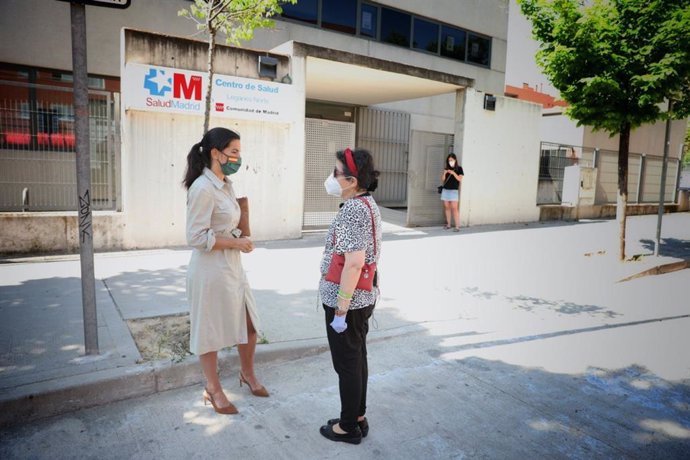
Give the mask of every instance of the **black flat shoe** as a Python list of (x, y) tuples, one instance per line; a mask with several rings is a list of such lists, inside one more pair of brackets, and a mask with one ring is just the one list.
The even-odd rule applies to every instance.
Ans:
[[(367, 418), (365, 417), (362, 421), (358, 421), (357, 423), (360, 429), (362, 434), (362, 438), (368, 437), (367, 436), (369, 431), (369, 427)], [(333, 425), (340, 422), (340, 421), (339, 417), (335, 419), (331, 419), (327, 421), (327, 424), (332, 426)]]
[(320, 427), (320, 431), (321, 435), (332, 441), (340, 442), (344, 442), (352, 444), (360, 444), (362, 439), (362, 434), (358, 426), (352, 431), (344, 434), (340, 434), (333, 431), (333, 425), (325, 425)]

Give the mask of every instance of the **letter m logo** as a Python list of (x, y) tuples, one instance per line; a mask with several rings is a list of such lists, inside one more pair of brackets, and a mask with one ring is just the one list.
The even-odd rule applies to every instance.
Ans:
[(189, 100), (195, 100), (200, 101), (201, 99), (202, 78), (199, 76), (193, 76), (187, 81), (184, 74), (174, 73), (173, 76), (173, 94), (174, 98), (182, 98)]

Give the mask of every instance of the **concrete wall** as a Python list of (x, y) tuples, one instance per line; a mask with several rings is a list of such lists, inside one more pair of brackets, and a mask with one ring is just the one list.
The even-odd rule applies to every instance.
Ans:
[[(0, 61), (55, 69), (68, 70), (72, 68), (71, 53), (70, 4), (62, 1), (30, 0), (2, 0), (2, 14), (0, 14)], [(87, 64), (90, 73), (113, 76), (120, 76), (120, 32), (123, 27), (154, 31), (167, 34), (192, 36), (196, 31), (194, 23), (187, 19), (177, 16), (177, 11), (188, 6), (190, 2), (186, 0), (133, 0), (129, 8), (123, 10), (111, 8), (86, 6), (87, 40)]]
[(474, 80), (476, 89), (503, 95), (505, 83), (505, 70), (507, 43), (508, 11), (508, 0), (465, 0), (460, 6), (456, 0), (436, 0), (432, 2), (420, 2), (412, 0), (388, 0), (376, 3), (386, 5), (487, 35), (492, 37), (492, 46), (491, 69), (419, 52), (414, 52), (397, 46), (361, 38), (353, 39), (352, 35), (317, 28), (290, 21), (276, 21), (276, 29), (257, 31), (253, 40), (246, 45), (256, 48), (271, 49), (279, 44), (290, 40), (322, 46), (375, 58), (396, 62), (462, 76)]
[[(79, 231), (76, 211), (69, 213), (64, 212), (24, 213), (3, 213), (0, 229), (0, 254), (20, 253), (75, 252), (79, 251)], [(123, 247), (124, 223), (122, 214), (114, 212), (103, 212), (95, 211), (93, 215), (93, 231), (94, 247), (100, 250), (111, 250)]]
[(453, 93), (424, 98), (375, 105), (373, 108), (392, 110), (405, 112), (410, 114), (410, 129), (412, 130), (450, 134), (454, 134), (455, 119), (456, 93)]
[[(122, 162), (123, 218), (125, 224), (123, 232), (123, 247), (128, 248), (154, 247), (185, 244), (186, 193), (181, 184), (190, 147), (201, 139), (203, 118), (198, 116), (133, 111), (123, 111), (122, 134)], [(281, 123), (250, 121), (213, 117), (209, 126), (224, 126), (238, 131), (242, 137), (243, 168), (231, 178), (239, 195), (248, 195), (250, 202), (250, 223), (254, 240), (296, 238), (301, 235), (303, 202), (304, 164), (304, 59), (297, 59), (293, 66), (293, 84), (297, 89), (294, 102), (294, 123)], [(125, 30), (125, 62), (149, 63), (164, 66), (173, 57), (177, 68), (203, 71), (205, 64), (204, 43), (171, 37), (159, 37), (136, 31)], [(217, 53), (217, 73), (257, 79), (257, 52), (221, 46)], [(272, 53), (280, 61), (278, 73), (285, 73), (289, 62), (287, 57)]]
[(544, 142), (550, 142), (568, 145), (579, 146), (583, 145), (583, 139), (585, 128), (582, 126), (578, 127), (575, 122), (570, 119), (565, 115), (554, 115), (542, 116), (540, 127), (540, 139)]
[[(436, 0), (432, 2), (418, 2), (411, 0), (386, 0), (378, 3), (388, 5), (474, 31), (492, 37), (492, 63), (489, 69), (369, 40), (356, 38), (351, 35), (319, 29), (294, 22), (277, 20), (275, 30), (257, 30), (253, 41), (246, 43), (245, 48), (270, 49), (291, 40), (332, 48), (464, 76), (475, 80), (478, 89), (502, 94), (504, 88), (507, 41), (508, 13), (507, 0), (465, 0), (460, 7), (455, 0)], [(3, 0), (0, 18), (0, 61), (65, 70), (71, 69), (69, 3), (51, 0)], [(179, 36), (198, 37), (195, 24), (190, 20), (176, 16), (178, 10), (189, 7), (188, 0), (135, 0), (127, 10), (87, 6), (87, 60), (90, 73), (113, 76), (120, 76), (119, 53), (120, 29), (126, 27)]]
[(497, 97), (495, 112), (482, 109), (484, 94), (473, 89), (467, 89), (464, 98), (458, 98), (458, 110), (464, 115), (457, 125), (455, 139), (456, 149), (465, 173), (462, 185), (460, 204), (461, 221), (463, 225), (537, 221), (539, 217), (539, 209), (536, 204), (539, 156), (539, 126), (541, 119), (541, 106), (506, 97)]
[[(665, 121), (661, 121), (654, 124), (646, 124), (632, 131), (630, 139), (630, 152), (641, 153), (652, 156), (663, 156), (665, 132)], [(619, 135), (611, 137), (605, 132), (594, 132), (588, 126), (585, 130), (583, 140), (584, 145), (596, 148), (618, 151), (619, 141)], [(680, 159), (681, 148), (687, 128), (687, 120), (676, 120), (672, 122), (669, 149), (669, 158)]]

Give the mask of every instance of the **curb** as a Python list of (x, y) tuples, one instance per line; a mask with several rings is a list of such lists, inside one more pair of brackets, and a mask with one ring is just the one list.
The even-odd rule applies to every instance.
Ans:
[(690, 261), (686, 260), (682, 260), (684, 261), (675, 262), (659, 265), (643, 271), (639, 273), (629, 276), (618, 281), (619, 283), (629, 281), (638, 278), (647, 276), (665, 274), (688, 268), (690, 268)]
[[(20, 424), (80, 410), (134, 398), (147, 396), (166, 391), (202, 383), (203, 376), (196, 356), (189, 356), (179, 363), (163, 360), (82, 374), (25, 385), (4, 391), (0, 399), (0, 429)], [(291, 360), (318, 355), (330, 350), (324, 337), (276, 343), (257, 346), (255, 360), (258, 365), (284, 360)], [(371, 332), (368, 342), (376, 342), (403, 335), (416, 334), (425, 330), (419, 323), (390, 330)], [(240, 363), (237, 353), (231, 350), (221, 350), (219, 354), (219, 369), (223, 376), (235, 372)]]

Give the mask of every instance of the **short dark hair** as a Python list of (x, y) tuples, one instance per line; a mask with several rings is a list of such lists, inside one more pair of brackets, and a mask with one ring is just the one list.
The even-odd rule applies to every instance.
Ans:
[(345, 175), (357, 178), (359, 187), (370, 192), (375, 191), (378, 185), (378, 179), (380, 172), (374, 169), (374, 163), (373, 158), (370, 152), (364, 149), (356, 149), (352, 151), (352, 155), (357, 171), (356, 175), (348, 167), (344, 150), (336, 152), (336, 157), (343, 165)]

